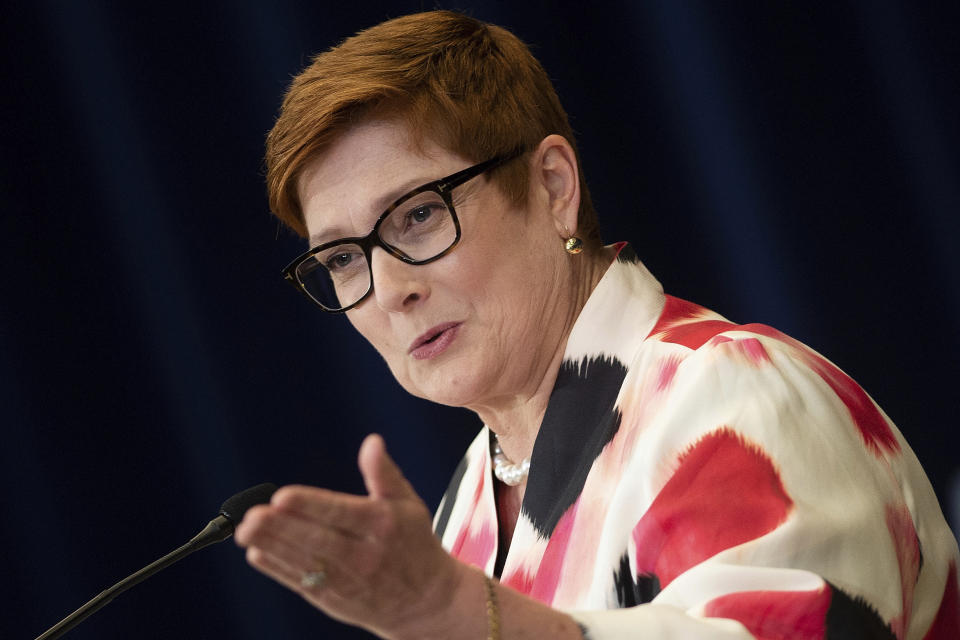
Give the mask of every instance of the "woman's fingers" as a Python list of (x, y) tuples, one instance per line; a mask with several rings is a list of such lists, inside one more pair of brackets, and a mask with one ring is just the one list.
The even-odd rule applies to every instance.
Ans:
[(329, 527), (335, 528), (360, 537), (365, 537), (375, 530), (384, 513), (382, 507), (375, 504), (366, 496), (357, 496), (335, 492), (320, 488), (297, 485), (290, 485), (278, 489), (273, 495), (270, 505), (284, 512), (300, 515), (306, 520)]
[[(260, 572), (299, 594), (314, 605), (322, 608), (327, 614), (336, 619), (349, 624), (359, 624), (358, 618), (347, 613), (355, 608), (356, 602), (355, 584), (340, 568), (329, 564), (314, 567), (312, 571), (322, 571), (324, 575), (322, 584), (314, 586), (304, 585), (304, 573), (297, 565), (292, 565), (259, 547), (248, 547), (246, 554), (248, 563)], [(347, 586), (345, 595), (340, 593), (345, 582)]]
[(318, 524), (297, 514), (286, 513), (270, 506), (262, 506), (253, 508), (237, 531), (237, 543), (243, 546), (260, 548), (301, 571), (311, 570), (318, 564), (331, 565), (349, 561), (351, 572), (359, 576), (366, 576), (375, 569), (379, 558), (379, 548), (369, 537), (361, 538), (345, 531)]
[(301, 590), (302, 570), (291, 564), (262, 547), (256, 546), (249, 546), (246, 552), (246, 557), (249, 564), (258, 570), (289, 588), (296, 591)]
[(337, 588), (343, 581), (343, 575), (338, 567), (325, 563), (318, 563), (311, 570), (315, 575), (320, 574), (323, 578), (312, 584), (305, 581), (306, 573), (296, 565), (292, 565), (283, 559), (259, 547), (248, 547), (246, 554), (248, 563), (262, 573), (270, 577), (309, 600), (316, 605), (334, 604), (342, 602), (343, 598), (337, 592)]

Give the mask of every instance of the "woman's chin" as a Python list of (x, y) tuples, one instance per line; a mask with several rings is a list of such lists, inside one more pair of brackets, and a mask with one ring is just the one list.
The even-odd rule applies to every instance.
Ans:
[(438, 404), (455, 407), (464, 407), (473, 404), (477, 397), (481, 395), (479, 380), (471, 376), (453, 375), (438, 369), (421, 380), (414, 379), (408, 384), (403, 384), (404, 388), (412, 394)]
[(437, 388), (432, 385), (427, 388), (421, 388), (411, 391), (412, 394), (432, 402), (443, 405), (454, 407), (463, 407), (470, 404), (470, 394), (466, 394), (458, 389), (452, 389), (447, 387)]

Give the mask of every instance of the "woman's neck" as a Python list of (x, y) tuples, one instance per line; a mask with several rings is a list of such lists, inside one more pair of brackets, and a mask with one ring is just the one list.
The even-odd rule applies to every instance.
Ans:
[[(555, 322), (552, 329), (545, 325), (543, 334), (550, 346), (543, 350), (551, 355), (539, 369), (531, 387), (485, 405), (470, 407), (497, 436), (504, 454), (516, 463), (530, 456), (562, 363), (569, 335), (589, 296), (610, 265), (615, 255), (614, 251), (604, 247), (594, 258), (584, 260), (571, 271), (569, 300), (564, 309), (552, 318)], [(571, 256), (570, 260), (587, 259), (587, 255)]]

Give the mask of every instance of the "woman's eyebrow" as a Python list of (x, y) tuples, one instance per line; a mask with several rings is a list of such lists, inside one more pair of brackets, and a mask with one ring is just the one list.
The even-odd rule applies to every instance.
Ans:
[(387, 207), (394, 203), (398, 199), (402, 197), (411, 191), (421, 186), (429, 183), (440, 178), (421, 177), (423, 176), (407, 180), (375, 201), (374, 208), (377, 216), (381, 215)]

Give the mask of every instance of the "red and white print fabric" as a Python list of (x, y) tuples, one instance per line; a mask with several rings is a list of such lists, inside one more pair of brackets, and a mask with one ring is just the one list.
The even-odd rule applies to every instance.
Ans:
[[(737, 325), (706, 309), (667, 295), (626, 244), (620, 244), (618, 256), (589, 299), (569, 338), (563, 365), (535, 445), (523, 507), (499, 577), (502, 583), (573, 615), (593, 640), (639, 638), (882, 638), (940, 640), (960, 638), (957, 546), (920, 464), (896, 427), (854, 381), (815, 351), (765, 325)], [(434, 520), (443, 544), (453, 555), (492, 574), (497, 567), (498, 534), (488, 432), (485, 427), (465, 454)]]

